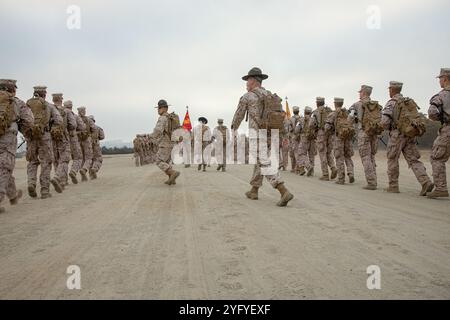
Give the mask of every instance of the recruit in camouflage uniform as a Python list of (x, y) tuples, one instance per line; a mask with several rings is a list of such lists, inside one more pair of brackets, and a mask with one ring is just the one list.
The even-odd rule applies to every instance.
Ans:
[(313, 112), (310, 124), (315, 131), (317, 136), (316, 141), (318, 151), (321, 164), (322, 174), (321, 180), (330, 181), (329, 168), (331, 168), (331, 180), (335, 179), (337, 175), (337, 171), (333, 154), (334, 140), (334, 136), (325, 131), (325, 123), (328, 116), (331, 111), (331, 109), (325, 106), (325, 99), (322, 97), (317, 97), (316, 99), (317, 109)]
[(304, 111), (304, 117), (301, 117), (299, 121), (296, 126), (294, 133), (299, 137), (299, 144), (297, 149), (297, 153), (296, 157), (298, 172), (300, 175), (304, 175), (306, 171), (308, 177), (314, 176), (315, 156), (317, 155), (316, 140), (316, 134), (314, 129), (310, 126), (311, 116), (313, 111), (311, 107), (307, 106)]
[(435, 190), (427, 195), (430, 198), (449, 197), (446, 173), (446, 163), (449, 159), (450, 155), (450, 68), (442, 68), (439, 77), (440, 85), (443, 90), (431, 98), (428, 114), (430, 119), (436, 121), (440, 121), (442, 125), (441, 129), (439, 131), (439, 135), (435, 141), (433, 147), (431, 154), (431, 163), (433, 171), (433, 177), (435, 186)]
[[(26, 137), (30, 135), (34, 120), (31, 110), (27, 107), (25, 103), (16, 97), (16, 80), (4, 79), (0, 79), (0, 121), (3, 125), (0, 125), (0, 205), (6, 196), (8, 197), (11, 205), (16, 205), (22, 196), (22, 190), (17, 190), (13, 173), (15, 165), (15, 159), (17, 147), (17, 135), (19, 131)], [(0, 206), (0, 213), (5, 212), (5, 208)]]
[(349, 113), (343, 108), (344, 98), (334, 98), (335, 111), (331, 112), (327, 118), (325, 127), (328, 132), (332, 132), (334, 135), (334, 153), (336, 161), (337, 175), (338, 173), (336, 184), (345, 185), (345, 173), (347, 168), (347, 173), (350, 183), (354, 183), (355, 180), (354, 175), (354, 164), (352, 158), (354, 154), (352, 141), (355, 131), (352, 122), (348, 119)]
[(100, 141), (104, 140), (105, 138), (104, 130), (100, 127), (96, 125), (95, 116), (89, 116), (90, 120), (94, 122), (94, 129), (92, 133), (92, 140), (93, 158), (92, 165), (89, 171), (90, 179), (93, 180), (97, 179), (97, 174), (100, 170), (103, 162), (102, 151), (100, 144)]
[(369, 126), (368, 121), (369, 113), (374, 112), (378, 113), (378, 115), (381, 119), (381, 107), (376, 101), (372, 101), (370, 97), (372, 93), (373, 87), (366, 85), (362, 85), (359, 92), (360, 100), (352, 105), (349, 110), (350, 112), (349, 119), (353, 121), (356, 125), (357, 129), (358, 147), (367, 183), (368, 184), (362, 188), (368, 190), (377, 190), (376, 157), (378, 149), (378, 135), (382, 133), (382, 128), (375, 128), (373, 125)]
[[(261, 69), (257, 68), (252, 68), (247, 75), (241, 78), (247, 82), (247, 93), (241, 97), (236, 111), (233, 118), (231, 130), (237, 130), (248, 111), (249, 119), (249, 129), (254, 129), (257, 133), (265, 120), (260, 118), (262, 107), (262, 98), (272, 93), (262, 87), (262, 81), (269, 77), (262, 73)], [(252, 189), (245, 194), (249, 199), (258, 200), (258, 191), (263, 182), (262, 168), (269, 171), (271, 167), (270, 152), (271, 147), (268, 140), (268, 152), (258, 152), (257, 163), (255, 164), (252, 178), (250, 182)], [(273, 188), (275, 188), (280, 192), (281, 198), (277, 205), (281, 207), (287, 206), (288, 202), (295, 198), (286, 188), (278, 170), (274, 174), (264, 175)], [(258, 141), (256, 137), (251, 137), (250, 144), (257, 145)], [(278, 146), (276, 146), (276, 152), (278, 152)]]
[(164, 184), (171, 185), (176, 185), (176, 180), (181, 173), (172, 169), (171, 162), (171, 155), (174, 144), (171, 139), (171, 134), (169, 126), (170, 118), (169, 120), (168, 108), (169, 106), (165, 100), (160, 100), (157, 107), (159, 116), (157, 123), (154, 129), (152, 134), (148, 137), (158, 146), (158, 150), (156, 156), (156, 163), (159, 168), (168, 176), (168, 180)]
[(67, 120), (70, 125), (68, 127), (69, 133), (69, 139), (71, 155), (72, 162), (71, 167), (69, 172), (69, 176), (73, 184), (78, 184), (77, 174), (81, 169), (83, 161), (83, 156), (81, 147), (79, 139), (79, 135), (87, 129), (82, 119), (78, 115), (73, 112), (73, 102), (69, 100), (64, 102), (64, 105), (67, 116)]
[(63, 126), (63, 120), (56, 107), (46, 101), (47, 87), (43, 86), (35, 86), (34, 91), (33, 98), (27, 101), (27, 105), (32, 109), (35, 120), (31, 135), (27, 139), (27, 149), (26, 158), (28, 162), (27, 166), (28, 186), (28, 192), (31, 198), (37, 198), (36, 188), (37, 186), (37, 175), (38, 167), (41, 166), (40, 178), (41, 194), (41, 198), (44, 199), (51, 197), (50, 188), (50, 179), (52, 164), (54, 159), (52, 142), (50, 132), (52, 128)]
[(64, 190), (64, 186), (67, 185), (67, 180), (69, 167), (69, 163), (71, 159), (71, 154), (69, 138), (69, 131), (72, 131), (76, 128), (72, 118), (70, 123), (69, 123), (66, 110), (63, 106), (63, 94), (57, 93), (52, 95), (54, 105), (60, 114), (63, 120), (63, 125), (59, 127), (53, 127), (51, 132), (54, 157), (54, 163), (53, 163), (55, 175), (51, 180), (51, 182), (57, 192), (62, 193), (61, 186)]
[(407, 162), (410, 169), (411, 168), (422, 188), (420, 195), (424, 196), (433, 190), (434, 185), (427, 174), (425, 166), (420, 160), (420, 154), (417, 147), (415, 138), (408, 137), (401, 133), (399, 129), (396, 127), (394, 119), (397, 106), (404, 98), (401, 92), (403, 85), (403, 83), (391, 80), (389, 88), (390, 99), (383, 110), (381, 123), (384, 128), (389, 131), (389, 140), (387, 148), (388, 168), (388, 174), (389, 186), (385, 190), (386, 192), (393, 193), (400, 193), (398, 180), (399, 176), (399, 158), (402, 152)]
[[(212, 138), (212, 134), (210, 129), (207, 125), (208, 121), (205, 117), (198, 118), (199, 124), (194, 127), (194, 140), (195, 138), (194, 148), (196, 148), (195, 153), (197, 157), (198, 167), (198, 171), (202, 170), (204, 172), (206, 171), (206, 167), (210, 161), (210, 152), (207, 151), (211, 149), (207, 149), (211, 142)], [(199, 147), (199, 146), (201, 146), (201, 152)]]
[(291, 163), (291, 172), (294, 172), (298, 174), (302, 174), (301, 168), (297, 167), (298, 159), (296, 158), (298, 154), (298, 149), (300, 142), (299, 135), (295, 135), (295, 129), (301, 117), (299, 113), (300, 111), (299, 106), (293, 106), (293, 114), (289, 121), (289, 152)]
[(286, 117), (284, 121), (284, 131), (280, 133), (280, 169), (282, 168), (285, 172), (288, 167), (289, 158), (290, 142), (289, 130), (290, 128), (290, 121), (291, 120)]
[(95, 125), (93, 121), (87, 117), (86, 112), (86, 107), (80, 107), (76, 110), (78, 110), (78, 114), (81, 119), (85, 125), (84, 130), (79, 133), (79, 138), (83, 156), (82, 169), (80, 169), (80, 173), (82, 177), (82, 182), (88, 181), (87, 174), (92, 166), (93, 153), (92, 144), (92, 133), (95, 129)]
[(215, 152), (215, 156), (218, 162), (217, 172), (218, 171), (222, 170), (222, 172), (226, 172), (227, 152), (227, 146), (230, 141), (230, 132), (224, 124), (224, 119), (218, 119), (218, 126), (214, 128), (213, 132), (213, 136), (214, 142), (216, 147), (214, 148)]
[(133, 147), (135, 163), (135, 166), (138, 167), (143, 165), (143, 159), (141, 153), (141, 149), (139, 135), (138, 133), (133, 141)]

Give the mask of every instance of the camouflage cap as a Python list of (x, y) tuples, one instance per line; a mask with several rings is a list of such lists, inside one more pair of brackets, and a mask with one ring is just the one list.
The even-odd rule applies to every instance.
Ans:
[(93, 115), (89, 115), (88, 118), (95, 122), (95, 117)]
[(396, 81), (390, 81), (389, 86), (389, 88), (393, 88), (402, 89), (403, 85), (403, 83)]
[(308, 114), (312, 113), (312, 111), (313, 111), (311, 107), (307, 106), (306, 106), (304, 110), (304, 112)]
[(45, 92), (47, 91), (47, 87), (45, 86), (34, 86), (33, 88), (35, 92)]
[(316, 97), (316, 102), (320, 102), (324, 103), (325, 102), (325, 98), (323, 97)]
[(294, 106), (293, 108), (293, 112), (299, 112), (300, 110), (301, 109), (297, 106)]
[(63, 98), (63, 94), (61, 93), (55, 93), (51, 95), (53, 96), (51, 97), (56, 98)]
[(218, 122), (219, 124), (223, 124), (224, 120), (222, 119), (218, 119)]
[(13, 87), (17, 88), (16, 84), (17, 80), (9, 79), (0, 79), (0, 85), (11, 87)]
[(440, 75), (436, 77), (439, 78), (443, 77), (445, 76), (450, 77), (450, 68), (441, 68), (440, 73)]
[(73, 106), (73, 104), (71, 100), (68, 100), (63, 103), (64, 107), (68, 108), (72, 108)]
[(86, 111), (86, 107), (79, 107), (78, 106), (77, 111), (81, 112), (79, 111)]
[(373, 88), (370, 86), (366, 85), (362, 85), (360, 91), (358, 91), (359, 93), (364, 92), (368, 93), (370, 95), (372, 92)]
[(344, 103), (344, 99), (342, 98), (335, 97), (334, 99), (334, 103)]

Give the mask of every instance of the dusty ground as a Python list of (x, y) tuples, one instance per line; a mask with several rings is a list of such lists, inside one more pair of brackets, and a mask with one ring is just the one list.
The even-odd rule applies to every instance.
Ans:
[[(450, 200), (435, 201), (417, 197), (420, 187), (402, 159), (401, 178), (402, 195), (387, 194), (380, 190), (373, 192), (361, 190), (363, 179), (359, 157), (355, 156), (357, 168), (357, 183), (353, 186), (339, 186), (313, 178), (298, 177), (288, 173), (283, 174), (288, 186), (297, 196), (288, 208), (277, 208), (278, 193), (265, 184), (258, 202), (244, 199), (243, 193), (249, 188), (247, 181), (251, 174), (250, 166), (232, 166), (227, 173), (217, 173), (212, 167), (208, 173), (199, 173), (193, 168), (183, 170), (176, 187), (162, 185), (165, 178), (155, 166), (135, 168), (131, 156), (106, 158), (99, 180), (71, 187), (62, 195), (55, 194), (51, 200), (33, 200), (26, 196), (19, 206), (12, 208), (7, 205), (7, 213), (0, 215), (0, 299), (128, 298), (163, 299), (249, 299), (388, 298), (450, 298)], [(81, 290), (70, 291), (66, 287), (68, 265), (78, 265), (81, 269)], [(381, 290), (368, 291), (366, 267), (377, 264), (381, 269)], [(20, 159), (16, 172), (18, 185), (25, 189), (25, 163)], [(380, 186), (386, 186), (385, 154), (380, 154), (379, 166)]]

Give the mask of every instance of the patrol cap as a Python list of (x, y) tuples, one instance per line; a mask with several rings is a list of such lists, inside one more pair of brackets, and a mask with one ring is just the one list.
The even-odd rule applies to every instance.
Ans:
[(450, 68), (441, 68), (440, 73), (440, 75), (436, 77), (439, 78), (443, 77), (445, 76), (450, 77)]
[(389, 85), (389, 89), (390, 88), (402, 89), (403, 85), (403, 83), (396, 81), (390, 81)]
[(47, 91), (47, 87), (45, 86), (34, 86), (33, 88), (35, 92), (45, 92)]
[(51, 97), (56, 98), (63, 98), (63, 94), (61, 93), (55, 93), (51, 95), (53, 96)]
[(293, 108), (293, 112), (299, 112), (300, 110), (298, 106), (294, 106)]
[(221, 124), (225, 121), (222, 119), (218, 119), (218, 123)]
[(311, 111), (313, 111), (311, 107), (307, 106), (306, 106), (304, 110), (305, 112), (305, 113), (309, 114), (313, 112)]
[(364, 92), (368, 93), (370, 95), (372, 93), (373, 87), (366, 85), (362, 85), (360, 91), (358, 91), (359, 93)]
[(95, 122), (95, 117), (93, 115), (89, 115), (88, 118)]
[(325, 98), (323, 97), (316, 97), (316, 102), (320, 103), (324, 103), (325, 102)]
[(342, 98), (335, 97), (334, 99), (334, 103), (344, 103), (344, 99)]
[(158, 105), (154, 108), (163, 108), (163, 107), (167, 108), (171, 105), (168, 105), (167, 101), (163, 99), (162, 99), (158, 101)]
[(77, 110), (79, 112), (84, 111), (85, 112), (86, 111), (86, 107), (78, 107)]
[(18, 81), (11, 79), (0, 79), (0, 85), (4, 86), (17, 88), (16, 83)]
[(63, 103), (64, 107), (68, 108), (72, 108), (73, 106), (73, 104), (71, 100), (68, 100)]

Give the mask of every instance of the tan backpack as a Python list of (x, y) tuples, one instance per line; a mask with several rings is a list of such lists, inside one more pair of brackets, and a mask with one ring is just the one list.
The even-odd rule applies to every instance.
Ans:
[(33, 114), (34, 118), (34, 126), (32, 130), (32, 139), (41, 139), (44, 133), (48, 128), (50, 120), (50, 113), (48, 109), (47, 105), (44, 99), (37, 96), (32, 98), (27, 101), (27, 105), (31, 110)]
[(303, 123), (302, 133), (307, 139), (308, 140), (312, 140), (316, 139), (317, 135), (316, 131), (310, 126), (311, 118), (312, 117), (311, 115), (308, 119), (304, 118)]
[[(324, 129), (327, 117), (332, 111), (329, 107), (323, 106), (325, 107), (322, 110), (318, 110), (317, 108), (317, 113), (313, 113), (313, 115), (316, 119), (317, 125), (317, 130)], [(317, 114), (319, 114), (320, 115), (320, 119), (317, 118)]]
[(339, 138), (344, 140), (353, 138), (355, 134), (355, 130), (353, 124), (348, 118), (348, 112), (345, 110), (340, 110), (336, 116), (335, 123), (335, 128), (336, 134)]
[(12, 124), (15, 120), (16, 117), (14, 107), (14, 99), (13, 95), (6, 91), (1, 90), (3, 91), (0, 91), (0, 137), (4, 135), (8, 129)]
[(66, 137), (67, 119), (67, 113), (61, 108), (55, 106), (56, 110), (57, 109), (61, 116), (63, 120), (63, 125), (61, 126), (52, 126), (51, 131), (52, 140), (61, 141)]
[(382, 113), (381, 115), (382, 106), (376, 101), (370, 101), (372, 100), (362, 103), (363, 114), (362, 119), (362, 128), (366, 134), (372, 136), (376, 135), (380, 135), (384, 130), (381, 124)]
[(400, 98), (395, 105), (393, 115), (394, 127), (398, 129), (404, 136), (412, 138), (416, 137), (421, 136), (426, 132), (425, 117), (419, 112), (419, 108), (413, 99), (405, 97), (406, 98)]
[(281, 134), (285, 133), (285, 125), (284, 127), (285, 114), (283, 113), (282, 100), (279, 96), (268, 91), (266, 95), (260, 93), (256, 90), (252, 91), (256, 94), (259, 100), (260, 109), (260, 129), (265, 129), (269, 130), (269, 131), (273, 129), (278, 130)]
[(181, 127), (180, 123), (180, 119), (178, 115), (173, 112), (171, 114), (167, 113), (166, 116), (168, 119), (168, 133), (169, 137), (172, 137), (172, 134), (173, 132)]

